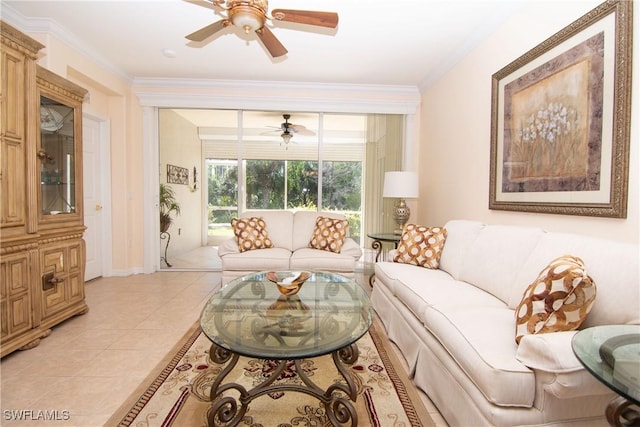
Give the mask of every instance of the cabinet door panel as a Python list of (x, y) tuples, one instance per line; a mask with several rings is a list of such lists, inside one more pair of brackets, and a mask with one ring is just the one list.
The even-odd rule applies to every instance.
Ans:
[(28, 294), (23, 294), (9, 299), (8, 324), (9, 329), (12, 334), (24, 331), (31, 328), (31, 301)]
[(2, 59), (2, 68), (5, 75), (3, 79), (2, 90), (5, 108), (2, 109), (4, 130), (3, 131), (7, 136), (19, 139), (23, 139), (25, 128), (24, 124), (25, 96), (25, 87), (24, 82), (25, 66), (24, 55), (18, 53), (7, 47), (3, 46)]
[(69, 245), (68, 265), (69, 271), (72, 272), (80, 270), (82, 263), (82, 248), (80, 244)]
[(1, 268), (0, 278), (3, 282), (0, 286), (1, 292), (2, 307), (1, 326), (2, 336), (12, 335), (32, 327), (31, 293), (29, 285), (31, 276), (30, 271), (31, 265), (29, 255), (25, 253), (4, 256), (0, 264)]
[(49, 278), (57, 283), (43, 281), (41, 286), (42, 294), (42, 305), (43, 319), (65, 307), (67, 299), (66, 284), (68, 279), (68, 275), (65, 269), (65, 252), (68, 252), (65, 247), (52, 247), (41, 250), (41, 255), (42, 265), (41, 273), (43, 277), (52, 274)]
[(69, 275), (67, 286), (68, 291), (69, 295), (69, 302), (76, 302), (84, 299), (84, 284), (82, 279), (82, 275), (79, 273), (77, 274), (73, 274)]

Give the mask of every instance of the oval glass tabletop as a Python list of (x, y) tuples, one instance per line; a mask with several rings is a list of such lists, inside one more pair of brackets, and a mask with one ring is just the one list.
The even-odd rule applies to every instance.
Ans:
[(606, 325), (591, 327), (580, 331), (573, 337), (572, 346), (575, 355), (588, 371), (603, 383), (616, 392), (636, 404), (640, 404), (640, 325)]
[(372, 322), (372, 311), (369, 298), (364, 290), (352, 280), (336, 274), (325, 272), (313, 272), (295, 295), (286, 296), (280, 293), (277, 284), (269, 280), (265, 271), (242, 277), (230, 282), (212, 296), (203, 309), (200, 322), (203, 331), (211, 341), (221, 347), (244, 356), (271, 359), (296, 359), (327, 354), (352, 344), (368, 331)]

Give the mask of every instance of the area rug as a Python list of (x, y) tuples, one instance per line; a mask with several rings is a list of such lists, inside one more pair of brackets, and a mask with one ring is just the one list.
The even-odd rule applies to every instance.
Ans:
[[(187, 333), (162, 362), (110, 419), (107, 426), (132, 427), (194, 427), (207, 426), (206, 414), (210, 406), (209, 393), (212, 382), (223, 367), (211, 361), (208, 356), (211, 343), (196, 324)], [(360, 426), (435, 426), (392, 349), (377, 319), (370, 331), (357, 342), (360, 353), (358, 360), (349, 368), (358, 390), (355, 406)], [(288, 391), (263, 395), (249, 403), (249, 409), (239, 425), (255, 427), (288, 427), (293, 426), (322, 427), (331, 425), (325, 413), (323, 404), (313, 397), (303, 393)], [(226, 380), (241, 383), (248, 389), (264, 380), (269, 374), (269, 364), (262, 360), (242, 357)], [(336, 381), (344, 382), (329, 355), (303, 361), (304, 370), (319, 386), (324, 387)], [(277, 381), (299, 381), (294, 369), (287, 369)]]

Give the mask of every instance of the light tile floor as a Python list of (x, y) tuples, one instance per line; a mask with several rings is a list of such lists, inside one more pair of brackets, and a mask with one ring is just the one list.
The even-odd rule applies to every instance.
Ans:
[[(36, 426), (93, 427), (103, 426), (112, 414), (198, 318), (202, 307), (210, 295), (220, 286), (220, 272), (182, 271), (97, 279), (86, 283), (86, 297), (90, 309), (87, 314), (75, 317), (53, 328), (51, 335), (34, 349), (15, 352), (0, 360), (1, 389), (0, 394), (0, 425), (9, 427)], [(426, 396), (422, 395), (426, 406), (438, 427), (447, 425)], [(367, 276), (361, 275), (358, 283), (366, 283)], [(23, 420), (15, 419), (21, 415)]]

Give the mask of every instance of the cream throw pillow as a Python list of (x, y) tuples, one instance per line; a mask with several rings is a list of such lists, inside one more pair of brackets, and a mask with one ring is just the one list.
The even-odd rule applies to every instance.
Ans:
[(250, 251), (248, 250), (271, 248), (273, 244), (268, 235), (266, 223), (262, 217), (252, 217), (248, 218), (234, 218), (230, 221), (237, 240), (240, 252)]
[(348, 221), (343, 219), (336, 219), (320, 216), (316, 220), (316, 221), (313, 233), (308, 245), (308, 247), (332, 252), (336, 253), (340, 253), (347, 235), (348, 229)]
[(446, 229), (442, 227), (428, 227), (412, 224), (408, 224), (403, 228), (403, 232), (394, 257), (394, 262), (411, 264), (432, 269), (438, 268), (442, 250), (446, 241), (447, 233)]
[(593, 305), (596, 295), (596, 288), (592, 279), (585, 270), (583, 261), (577, 257), (569, 255), (564, 255), (551, 261), (549, 265), (542, 270), (536, 279), (525, 291), (522, 299), (515, 311), (516, 323), (516, 341), (518, 345), (523, 335), (551, 332), (576, 330), (582, 324)]

